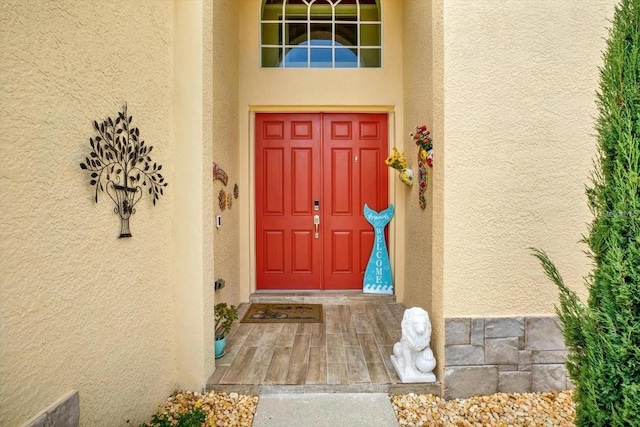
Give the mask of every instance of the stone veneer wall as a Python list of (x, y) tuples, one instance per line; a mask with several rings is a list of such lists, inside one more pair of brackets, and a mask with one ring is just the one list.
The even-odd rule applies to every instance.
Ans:
[(537, 392), (555, 390), (563, 390), (572, 388), (565, 366), (566, 347), (555, 316), (537, 317), (465, 318), (445, 318), (445, 372), (444, 381), (446, 398), (455, 398), (491, 394), (498, 392)]
[(80, 407), (79, 394), (75, 389), (59, 399), (35, 417), (25, 423), (22, 427), (49, 427), (54, 426), (75, 427), (79, 426)]

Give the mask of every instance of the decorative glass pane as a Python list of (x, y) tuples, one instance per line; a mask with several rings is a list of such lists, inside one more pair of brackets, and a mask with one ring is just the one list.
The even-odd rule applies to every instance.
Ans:
[(358, 28), (357, 24), (341, 24), (335, 23), (335, 40), (343, 45), (350, 46), (357, 46), (358, 44), (357, 28)]
[(307, 41), (307, 23), (285, 23), (285, 45), (297, 45)]
[(357, 21), (358, 9), (355, 0), (350, 2), (345, 2), (344, 0), (338, 4), (335, 8), (335, 17), (336, 21)]
[(285, 58), (284, 67), (289, 68), (308, 68), (308, 48), (306, 47), (287, 48)]
[(262, 23), (262, 45), (273, 45), (277, 46), (282, 44), (281, 39), (281, 24), (271, 23)]
[(328, 23), (310, 23), (311, 31), (311, 40), (329, 40), (330, 42), (333, 40), (332, 31), (332, 25), (329, 21)]
[(282, 0), (278, 2), (271, 2), (267, 1), (267, 2), (263, 8), (262, 13), (262, 20), (282, 20)]
[(299, 4), (293, 4), (288, 0), (285, 9), (285, 20), (307, 20), (308, 18), (307, 11), (308, 13), (308, 7), (305, 3)]
[(358, 68), (358, 62), (357, 49), (353, 48), (352, 49), (346, 48), (335, 48), (335, 55), (334, 59), (336, 68)]
[(325, 0), (316, 0), (311, 6), (310, 13), (311, 11), (311, 20), (315, 21), (316, 20), (333, 20), (333, 9), (329, 1)]
[(360, 46), (374, 46), (378, 47), (381, 46), (381, 28), (380, 24), (361, 24), (360, 29), (361, 33), (360, 40)]
[(261, 63), (263, 67), (307, 67), (342, 68), (380, 67), (382, 55), (382, 33), (380, 0), (265, 0), (262, 7), (261, 34)]
[(315, 48), (311, 47), (311, 68), (331, 68), (333, 64), (332, 63), (332, 48)]
[(361, 1), (360, 4), (360, 21), (381, 21), (380, 16), (380, 6), (374, 1), (369, 2)]
[(310, 44), (314, 47), (323, 47), (330, 48), (333, 44), (334, 43), (330, 40), (322, 39), (312, 39)]
[(278, 67), (280, 63), (280, 59), (281, 49), (279, 48), (268, 48), (262, 47), (262, 57), (261, 59), (262, 67)]
[(291, 15), (287, 16), (287, 20), (290, 21), (304, 22), (304, 23), (308, 22), (307, 16), (306, 14), (303, 14), (299, 15)]
[(361, 67), (381, 67), (381, 48), (360, 48)]

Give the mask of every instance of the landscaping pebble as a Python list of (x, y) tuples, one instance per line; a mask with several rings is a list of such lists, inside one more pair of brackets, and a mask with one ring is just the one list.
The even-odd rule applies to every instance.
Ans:
[(178, 391), (168, 398), (164, 404), (160, 407), (158, 413), (167, 415), (172, 425), (176, 425), (175, 416), (197, 408), (202, 409), (207, 416), (205, 426), (210, 427), (230, 427), (232, 426), (251, 427), (258, 400), (258, 396), (241, 395), (237, 393), (216, 393), (212, 391), (205, 394), (189, 391)]
[(400, 426), (440, 426), (475, 427), (494, 426), (498, 427), (517, 426), (574, 426), (575, 411), (571, 390), (561, 392), (533, 393), (499, 393), (487, 396), (476, 396), (464, 399), (445, 400), (437, 396), (409, 394), (392, 396), (391, 398)]
[(219, 393), (215, 394), (212, 392), (209, 394), (214, 396), (213, 403), (213, 414), (215, 414), (215, 424), (211, 424), (217, 427), (238, 426), (251, 426), (258, 401), (258, 396), (241, 395), (233, 392), (228, 394), (224, 393)]
[[(429, 394), (412, 394), (390, 396), (400, 426), (412, 427), (427, 426), (485, 427), (537, 426), (574, 427), (575, 411), (571, 391), (541, 393), (501, 393), (485, 396), (475, 396), (470, 398), (448, 400)], [(259, 397), (232, 393), (216, 393), (212, 391), (207, 394), (188, 391), (180, 391), (175, 393), (160, 407), (159, 412), (169, 416), (171, 421), (173, 416), (200, 407), (207, 415), (206, 426), (211, 427), (251, 426)]]

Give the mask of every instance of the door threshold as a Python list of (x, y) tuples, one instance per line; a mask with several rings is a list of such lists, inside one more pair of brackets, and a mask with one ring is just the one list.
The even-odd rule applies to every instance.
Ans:
[(363, 290), (321, 290), (315, 289), (305, 290), (301, 290), (295, 289), (297, 290), (256, 290), (255, 293), (258, 294), (263, 294), (263, 293), (267, 294), (271, 293), (278, 294), (288, 293), (293, 294), (293, 293), (298, 294), (309, 294), (313, 293), (324, 294), (336, 293), (338, 294), (342, 293), (355, 294), (363, 294)]
[(315, 291), (309, 292), (297, 291), (293, 292), (279, 291), (260, 291), (250, 295), (249, 300), (250, 303), (315, 303), (333, 305), (345, 305), (371, 303), (378, 304), (392, 304), (396, 303), (396, 295), (366, 294), (361, 291)]

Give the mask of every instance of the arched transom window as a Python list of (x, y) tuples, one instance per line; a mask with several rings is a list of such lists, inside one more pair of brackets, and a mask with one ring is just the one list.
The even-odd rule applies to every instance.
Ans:
[(261, 67), (305, 68), (350, 68), (381, 67), (381, 21), (380, 0), (265, 0), (263, 4), (261, 24)]

